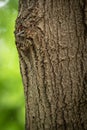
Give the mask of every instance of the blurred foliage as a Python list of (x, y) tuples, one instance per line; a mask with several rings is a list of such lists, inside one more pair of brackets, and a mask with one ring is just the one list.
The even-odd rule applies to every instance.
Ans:
[[(8, 3), (1, 7), (0, 5), (0, 129), (3, 130), (24, 130), (24, 125), (25, 119), (24, 114), (25, 116), (24, 109), (24, 95), (22, 82), (20, 74), (18, 58), (17, 50), (16, 50), (14, 34), (15, 20), (17, 16), (18, 0), (9, 0)], [(0, 2), (5, 2), (5, 0), (0, 0)]]

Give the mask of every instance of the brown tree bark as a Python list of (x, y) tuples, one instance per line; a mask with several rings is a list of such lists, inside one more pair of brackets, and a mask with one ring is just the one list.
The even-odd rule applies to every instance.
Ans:
[(86, 0), (19, 0), (19, 11), (18, 16), (16, 22), (16, 32), (15, 30), (16, 43), (19, 55), (20, 64), (21, 72), (23, 80), (25, 96), (26, 98), (26, 130), (87, 130), (87, 44), (86, 40), (87, 36), (86, 19), (87, 18), (86, 11), (87, 13), (86, 4)]

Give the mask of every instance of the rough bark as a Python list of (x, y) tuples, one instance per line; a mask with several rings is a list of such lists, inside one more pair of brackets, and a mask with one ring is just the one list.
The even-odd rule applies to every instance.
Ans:
[(86, 12), (87, 12), (86, 4), (86, 0), (19, 0), (19, 11), (16, 23), (16, 29), (15, 33), (16, 39), (16, 43), (19, 55), (20, 65), (22, 77), (23, 79), (24, 89), (26, 100), (26, 130), (87, 130), (87, 44), (86, 40), (87, 36), (86, 24), (87, 18)]

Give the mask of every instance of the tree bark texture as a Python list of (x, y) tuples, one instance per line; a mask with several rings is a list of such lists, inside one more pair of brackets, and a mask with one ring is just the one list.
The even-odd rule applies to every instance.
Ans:
[(16, 22), (16, 31), (15, 29), (16, 44), (19, 55), (20, 64), (21, 72), (23, 80), (25, 96), (26, 106), (26, 130), (87, 130), (87, 41), (86, 43), (87, 35), (87, 0), (19, 0), (19, 9), (18, 16)]

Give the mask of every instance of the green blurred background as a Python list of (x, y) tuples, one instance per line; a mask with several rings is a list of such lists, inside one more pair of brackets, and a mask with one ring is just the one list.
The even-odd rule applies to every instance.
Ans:
[(0, 130), (24, 130), (25, 115), (24, 100), (24, 95), (22, 82), (20, 74), (18, 58), (17, 50), (16, 50), (14, 34), (15, 20), (17, 16), (18, 2), (18, 0), (0, 0)]

